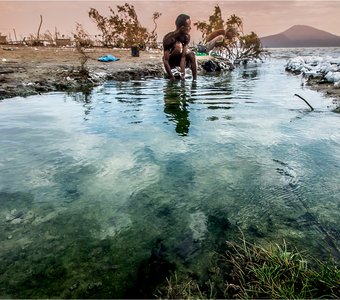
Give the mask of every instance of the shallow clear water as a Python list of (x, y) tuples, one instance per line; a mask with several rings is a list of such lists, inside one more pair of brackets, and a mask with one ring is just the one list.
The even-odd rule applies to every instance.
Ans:
[[(109, 82), (93, 91), (90, 95), (57, 93), (26, 98), (14, 98), (0, 102), (0, 239), (0, 295), (7, 297), (121, 297), (147, 294), (157, 280), (148, 281), (145, 270), (157, 257), (159, 280), (175, 265), (198, 273), (209, 265), (208, 258), (224, 240), (239, 238), (241, 229), (247, 238), (258, 243), (287, 241), (299, 249), (321, 256), (331, 255), (339, 257), (340, 159), (340, 130), (339, 115), (331, 111), (334, 106), (331, 100), (301, 85), (301, 79), (284, 71), (285, 60), (293, 55), (310, 54), (317, 55), (314, 50), (275, 50), (273, 57), (263, 64), (241, 67), (230, 73), (199, 77), (196, 83), (190, 81), (173, 83), (160, 79), (125, 82)], [(315, 109), (312, 113), (306, 104), (293, 94), (304, 96)], [(135, 287), (145, 287), (139, 294)]]

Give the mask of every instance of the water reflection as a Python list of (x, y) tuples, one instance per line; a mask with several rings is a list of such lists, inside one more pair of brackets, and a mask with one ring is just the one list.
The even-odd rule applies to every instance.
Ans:
[(84, 120), (87, 121), (88, 119), (88, 117), (86, 116), (90, 115), (91, 111), (93, 108), (92, 102), (93, 88), (87, 87), (89, 88), (84, 88), (81, 92), (71, 93), (67, 95), (70, 96), (71, 96), (74, 101), (78, 103), (83, 103), (84, 111), (85, 117), (84, 115)]
[(256, 68), (253, 68), (249, 69), (245, 68), (242, 74), (242, 78), (245, 79), (256, 79), (258, 77), (258, 73)]
[[(299, 79), (283, 73), (283, 62), (275, 61), (269, 65), (236, 69), (230, 74), (200, 77), (197, 82), (169, 82), (162, 79), (124, 82), (108, 82), (93, 93), (68, 96), (59, 93), (1, 102), (0, 117), (0, 219), (1, 231), (0, 258), (1, 262), (0, 289), (11, 298), (47, 297), (74, 298), (126, 298), (147, 296), (137, 292), (163, 280), (173, 264), (183, 267), (194, 275), (203, 277), (211, 253), (227, 240), (233, 241), (241, 228), (247, 237), (259, 244), (285, 240), (301, 249), (323, 256), (339, 253), (339, 181), (340, 141), (338, 115), (329, 111), (328, 102), (314, 91), (302, 90)], [(294, 92), (312, 100), (316, 110), (311, 113), (306, 105), (293, 98)], [(39, 290), (42, 278), (45, 290)]]
[(164, 94), (164, 112), (169, 121), (175, 124), (175, 130), (179, 135), (184, 136), (188, 135), (190, 124), (188, 107), (191, 100), (192, 93), (196, 90), (197, 84), (195, 81), (191, 83), (190, 89), (188, 90), (185, 81), (177, 82), (173, 82), (169, 81), (165, 83)]

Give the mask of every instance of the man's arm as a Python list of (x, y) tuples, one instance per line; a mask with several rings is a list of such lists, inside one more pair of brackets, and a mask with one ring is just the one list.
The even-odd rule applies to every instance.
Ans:
[(222, 35), (225, 36), (226, 32), (224, 29), (218, 29), (220, 30), (216, 30), (209, 34), (206, 38), (206, 42), (208, 42), (212, 40), (218, 36)]
[(171, 70), (170, 64), (169, 63), (170, 55), (170, 51), (168, 50), (164, 50), (163, 59), (163, 63), (166, 71), (171, 80), (175, 80), (175, 78), (172, 73)]

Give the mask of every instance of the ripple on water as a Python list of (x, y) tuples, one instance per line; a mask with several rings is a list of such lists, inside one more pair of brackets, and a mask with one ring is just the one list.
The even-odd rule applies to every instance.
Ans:
[[(330, 100), (313, 91), (301, 87), (300, 79), (284, 73), (284, 60), (275, 58), (289, 56), (293, 52), (276, 53), (269, 63), (238, 68), (234, 71), (216, 76), (200, 76), (196, 82), (187, 81), (171, 83), (162, 79), (155, 79), (124, 82), (109, 82), (88, 95), (67, 95), (59, 93), (22, 99), (3, 100), (0, 104), (0, 132), (2, 139), (0, 146), (0, 224), (5, 230), (0, 235), (5, 244), (0, 247), (0, 259), (8, 264), (6, 278), (15, 278), (19, 274), (24, 282), (32, 282), (32, 274), (42, 274), (62, 261), (66, 276), (50, 275), (52, 279), (45, 284), (50, 287), (62, 277), (67, 283), (60, 284), (62, 291), (51, 296), (83, 297), (91, 295), (86, 287), (116, 290), (124, 289), (130, 277), (152, 258), (163, 259), (195, 269), (216, 246), (238, 234), (238, 227), (242, 229), (246, 236), (257, 241), (291, 241), (305, 250), (319, 254), (334, 253), (339, 245), (339, 175), (340, 143), (338, 115), (329, 110)], [(316, 108), (314, 112), (307, 112), (305, 105), (293, 98), (295, 93), (306, 94)], [(92, 283), (104, 272), (110, 279), (102, 286)], [(17, 291), (14, 296), (47, 297), (31, 290), (27, 293)], [(14, 287), (0, 277), (0, 288), (10, 289)], [(105, 266), (112, 266), (111, 272), (103, 271)]]

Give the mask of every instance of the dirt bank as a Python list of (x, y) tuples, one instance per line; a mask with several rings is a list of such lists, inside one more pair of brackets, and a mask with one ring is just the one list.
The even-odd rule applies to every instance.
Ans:
[(334, 83), (326, 82), (322, 80), (318, 79), (309, 79), (306, 84), (306, 86), (310, 87), (312, 89), (322, 93), (326, 96), (331, 98), (334, 99), (334, 102), (337, 103), (338, 108), (336, 110), (340, 112), (340, 88), (338, 88), (334, 87)]
[[(109, 79), (118, 80), (126, 80), (139, 78), (163, 76), (162, 55), (161, 51), (155, 52), (151, 52), (141, 51), (139, 57), (132, 57), (130, 50), (120, 50), (100, 48), (89, 49), (85, 51), (89, 58), (86, 65), (89, 71), (89, 77), (84, 78), (80, 71), (80, 59), (82, 55), (73, 48), (19, 47), (6, 47), (0, 47), (0, 99), (9, 98), (16, 96), (26, 96), (45, 92), (79, 90), (99, 84)], [(110, 54), (120, 59), (114, 62), (99, 62), (98, 58), (106, 54)]]
[[(80, 91), (100, 84), (107, 80), (119, 80), (119, 81), (152, 77), (163, 77), (162, 51), (140, 51), (140, 57), (132, 57), (131, 50), (127, 50), (107, 48), (95, 48), (86, 50), (86, 54), (89, 58), (86, 64), (90, 76), (83, 76), (80, 71), (80, 60), (82, 56), (75, 48), (24, 47), (2, 46), (0, 49), (0, 99), (10, 98), (17, 96), (25, 96), (42, 93), (56, 91)], [(319, 80), (310, 80), (305, 84), (313, 89), (317, 90), (334, 99), (339, 103), (340, 99), (340, 89), (335, 89), (331, 83), (325, 84), (321, 84)], [(98, 58), (106, 54), (110, 54), (120, 59), (114, 62), (99, 62)], [(207, 58), (197, 57), (201, 63)]]

